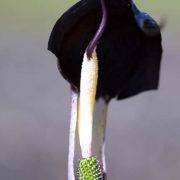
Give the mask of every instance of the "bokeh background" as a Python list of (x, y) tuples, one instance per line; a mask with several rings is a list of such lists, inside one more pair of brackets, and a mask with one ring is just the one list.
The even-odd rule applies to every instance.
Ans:
[[(55, 22), (66, 9), (76, 2), (76, 0), (0, 0), (0, 180), (62, 180), (66, 179), (67, 164), (68, 134), (70, 111), (70, 95), (68, 83), (60, 76), (56, 66), (56, 57), (46, 50), (49, 35)], [(151, 91), (120, 102), (113, 100), (110, 105), (108, 117), (107, 134), (107, 144), (106, 151), (108, 167), (108, 175), (110, 180), (180, 180), (180, 174), (180, 66), (180, 2), (177, 0), (166, 1), (162, 0), (139, 0), (135, 2), (140, 7), (148, 12), (159, 21), (163, 18), (167, 19), (167, 23), (163, 33), (163, 40), (164, 52), (162, 64), (160, 86), (159, 91)]]

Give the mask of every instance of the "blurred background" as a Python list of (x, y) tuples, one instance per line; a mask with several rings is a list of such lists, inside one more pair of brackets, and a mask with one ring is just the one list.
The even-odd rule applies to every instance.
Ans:
[[(66, 9), (78, 1), (72, 0), (0, 0), (0, 180), (61, 180), (66, 179), (69, 122), (70, 112), (70, 97), (69, 84), (60, 76), (56, 66), (56, 57), (47, 51), (47, 44), (50, 32), (56, 21)], [(159, 91), (151, 91), (123, 101), (118, 101), (113, 100), (110, 105), (108, 116), (106, 153), (107, 157), (109, 179), (114, 180), (180, 180), (180, 174), (180, 66), (180, 2), (177, 0), (166, 1), (162, 0), (139, 0), (135, 2), (142, 9), (148, 12), (158, 21), (165, 17), (167, 21), (166, 27), (163, 31), (163, 40), (164, 52), (162, 64), (160, 86)]]

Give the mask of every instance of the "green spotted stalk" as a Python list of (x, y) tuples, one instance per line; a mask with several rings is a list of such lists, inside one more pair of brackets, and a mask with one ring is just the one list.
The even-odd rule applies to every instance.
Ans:
[(84, 158), (79, 161), (78, 173), (77, 174), (78, 180), (103, 180), (103, 176), (102, 169), (99, 162), (96, 157), (90, 157), (88, 158)]

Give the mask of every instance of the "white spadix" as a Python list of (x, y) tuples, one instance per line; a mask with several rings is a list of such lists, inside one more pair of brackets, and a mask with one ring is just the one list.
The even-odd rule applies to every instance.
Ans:
[(71, 98), (71, 115), (70, 128), (69, 147), (68, 170), (68, 180), (75, 180), (74, 163), (75, 141), (76, 123), (78, 120), (78, 126), (79, 138), (80, 146), (83, 158), (88, 158), (92, 156), (96, 156), (99, 161), (103, 166), (103, 171), (106, 172), (105, 154), (105, 150), (104, 148), (105, 144), (104, 139), (105, 141), (105, 132), (106, 126), (107, 110), (108, 104), (104, 98), (102, 98), (95, 100), (97, 86), (98, 74), (98, 61), (96, 53), (96, 49), (95, 48), (91, 59), (89, 60), (85, 52), (82, 65), (81, 73), (80, 88), (80, 92), (72, 89)]
[(90, 157), (92, 154), (92, 136), (93, 120), (93, 116), (95, 100), (97, 86), (98, 72), (98, 63), (96, 51), (96, 48), (95, 48), (92, 55), (92, 58), (88, 59), (86, 52), (84, 55), (81, 72), (80, 89), (79, 99), (78, 108), (78, 128), (80, 145), (82, 153), (82, 157), (85, 158)]

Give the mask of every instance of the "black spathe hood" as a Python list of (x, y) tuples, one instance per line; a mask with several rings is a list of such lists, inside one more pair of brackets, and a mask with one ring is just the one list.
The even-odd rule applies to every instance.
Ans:
[[(97, 47), (97, 52), (99, 63), (99, 75), (97, 93), (97, 99), (101, 96), (110, 98), (117, 97), (123, 99), (137, 94), (144, 91), (156, 89), (158, 88), (160, 64), (162, 54), (161, 37), (159, 26), (154, 19), (146, 13), (140, 11), (132, 1), (118, 0), (105, 0), (108, 11), (108, 20), (107, 27)], [(54, 27), (51, 34), (48, 45), (48, 49), (55, 54), (58, 59), (58, 64), (62, 74), (71, 84), (79, 89), (81, 65), (84, 53), (87, 46), (97, 30), (98, 27), (101, 20), (101, 8), (99, 0), (81, 0), (64, 13), (57, 22)]]

